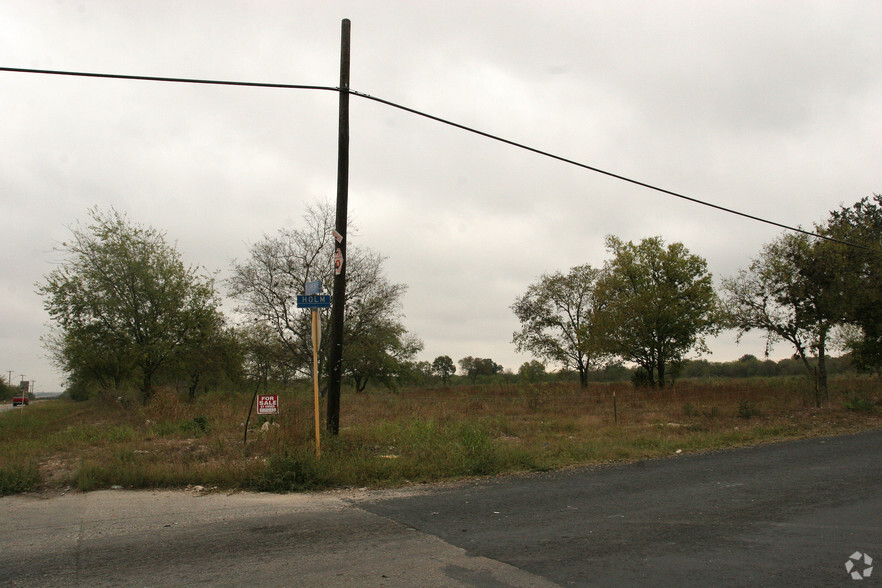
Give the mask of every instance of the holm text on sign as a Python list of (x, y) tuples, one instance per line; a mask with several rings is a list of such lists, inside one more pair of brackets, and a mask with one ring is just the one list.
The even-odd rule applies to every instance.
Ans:
[(297, 308), (327, 308), (331, 306), (331, 295), (297, 295), (296, 300)]

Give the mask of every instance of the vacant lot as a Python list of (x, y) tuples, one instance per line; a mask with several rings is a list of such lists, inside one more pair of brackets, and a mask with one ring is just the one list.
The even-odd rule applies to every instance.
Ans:
[(123, 402), (111, 394), (81, 404), (63, 400), (38, 402), (24, 410), (0, 414), (0, 494), (69, 487), (85, 490), (118, 486), (129, 488), (202, 486), (206, 488), (287, 491), (333, 487), (377, 487), (508, 472), (546, 470), (582, 464), (622, 461), (804, 437), (845, 433), (882, 427), (882, 382), (875, 378), (836, 379), (831, 384), (831, 399), (821, 408), (811, 407), (813, 394), (808, 380), (796, 378), (683, 382), (663, 391), (632, 388), (630, 384), (595, 385), (586, 390), (572, 384), (459, 386), (451, 388), (408, 389), (396, 392), (343, 393), (340, 436), (322, 438), (322, 457), (316, 459), (311, 394), (307, 389), (280, 392), (280, 414), (271, 421), (251, 419), (247, 445), (242, 436), (252, 394), (245, 392), (207, 393), (188, 403), (185, 395), (169, 390), (159, 391), (147, 406)]

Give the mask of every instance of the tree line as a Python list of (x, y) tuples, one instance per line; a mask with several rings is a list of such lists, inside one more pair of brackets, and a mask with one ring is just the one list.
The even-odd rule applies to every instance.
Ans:
[[(745, 269), (724, 280), (718, 293), (705, 260), (679, 243), (666, 244), (659, 236), (628, 243), (612, 235), (605, 241), (611, 258), (597, 269), (587, 264), (538, 278), (511, 306), (522, 327), (512, 335), (516, 349), (577, 374), (581, 385), (622, 363), (638, 366), (638, 381), (659, 388), (682, 374), (689, 355), (706, 352), (706, 337), (732, 327), (740, 334), (756, 329), (765, 332), (768, 352), (775, 343), (786, 341), (816, 382), (819, 402), (826, 394), (827, 355), (832, 345), (848, 352), (858, 368), (878, 372), (882, 366), (882, 265), (879, 254), (882, 231), (882, 197), (875, 195), (834, 211), (815, 231), (841, 242), (823, 240), (788, 232), (764, 247)], [(247, 257), (232, 264), (230, 277), (221, 284), (236, 303), (232, 319), (222, 312), (217, 275), (184, 263), (180, 253), (158, 229), (138, 225), (115, 210), (90, 209), (88, 222), (71, 227), (70, 239), (57, 248), (63, 259), (37, 286), (54, 327), (44, 341), (54, 360), (68, 376), (68, 393), (84, 398), (100, 389), (136, 388), (146, 402), (157, 385), (184, 387), (191, 394), (229, 382), (286, 383), (310, 375), (312, 360), (310, 314), (297, 309), (294, 301), (310, 281), (321, 280), (328, 292), (332, 288), (334, 215), (328, 204), (309, 206), (300, 228), (283, 228), (249, 245)], [(441, 355), (432, 362), (416, 361), (423, 342), (404, 327), (401, 300), (407, 285), (390, 282), (383, 272), (384, 257), (366, 248), (349, 247), (345, 315), (344, 376), (357, 391), (372, 383), (390, 387), (434, 377), (446, 385), (458, 370), (452, 359)], [(459, 375), (474, 383), (480, 378), (502, 374), (503, 368), (491, 359), (468, 357), (459, 360)], [(522, 365), (517, 376), (525, 382), (545, 378), (545, 364), (534, 359)], [(325, 373), (328, 332), (323, 332), (319, 355), (320, 373)]]
[[(185, 265), (179, 251), (155, 228), (141, 226), (117, 211), (89, 210), (89, 222), (71, 227), (71, 237), (58, 248), (64, 259), (37, 285), (54, 328), (44, 340), (54, 361), (67, 375), (67, 392), (82, 399), (99, 390), (134, 387), (146, 403), (158, 385), (184, 386), (192, 397), (201, 389), (246, 380), (265, 385), (272, 381), (285, 383), (311, 374), (312, 356), (309, 313), (295, 308), (296, 295), (303, 293), (307, 282), (321, 280), (329, 290), (332, 286), (334, 216), (328, 205), (309, 206), (300, 229), (282, 229), (250, 245), (247, 258), (233, 263), (231, 277), (222, 284), (237, 303), (234, 323), (221, 312), (217, 278), (199, 267)], [(371, 381), (391, 386), (408, 373), (412, 359), (422, 348), (422, 342), (403, 327), (400, 299), (407, 287), (389, 281), (383, 273), (383, 257), (367, 249), (350, 247), (346, 301), (344, 376), (360, 391)], [(325, 371), (328, 332), (322, 332), (320, 371)], [(321, 311), (326, 323), (328, 310)]]
[(765, 333), (767, 355), (776, 342), (788, 342), (807, 373), (814, 379), (817, 404), (827, 398), (827, 358), (832, 345), (847, 352), (860, 370), (878, 372), (882, 369), (882, 206), (882, 196), (875, 195), (832, 211), (826, 221), (815, 225), (814, 231), (826, 239), (789, 231), (765, 246), (746, 268), (723, 280), (718, 294), (704, 259), (688, 251), (681, 243), (666, 244), (659, 236), (627, 243), (613, 236), (606, 238), (610, 259), (600, 269), (581, 264), (567, 273), (544, 274), (511, 306), (522, 326), (512, 337), (517, 349), (563, 366), (578, 373), (581, 385), (586, 385), (590, 371), (618, 361), (637, 365), (646, 385), (663, 388), (669, 380), (669, 370), (683, 365), (689, 353), (706, 353), (705, 338), (725, 328), (736, 329), (738, 337), (754, 329)]

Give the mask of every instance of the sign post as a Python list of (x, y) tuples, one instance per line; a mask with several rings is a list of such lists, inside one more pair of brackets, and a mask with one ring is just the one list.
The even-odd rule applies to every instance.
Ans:
[(27, 381), (21, 380), (19, 387), (19, 396), (21, 397), (20, 408), (23, 412), (24, 407), (29, 404), (29, 396), (31, 389), (31, 381)]
[(297, 308), (311, 308), (312, 320), (311, 333), (313, 352), (314, 414), (316, 447), (316, 455), (320, 458), (320, 425), (318, 356), (321, 338), (321, 329), (318, 309), (331, 307), (331, 296), (321, 294), (321, 281), (317, 282), (307, 282), (306, 287), (306, 295), (297, 295)]
[(320, 322), (317, 309), (313, 308), (312, 313), (312, 330), (313, 364), (314, 402), (314, 414), (316, 447), (316, 455), (320, 458), (320, 420), (319, 397), (318, 353), (320, 344)]

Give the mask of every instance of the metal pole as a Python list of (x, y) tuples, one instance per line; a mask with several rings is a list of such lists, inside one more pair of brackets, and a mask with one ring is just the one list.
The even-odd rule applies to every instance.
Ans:
[(329, 376), (327, 410), (327, 428), (330, 434), (335, 435), (339, 434), (340, 394), (342, 371), (346, 261), (346, 241), (348, 194), (349, 154), (349, 81), (350, 59), (350, 34), (351, 22), (345, 18), (342, 22), (339, 99), (338, 150), (338, 171), (336, 213), (336, 246), (335, 259), (341, 260), (335, 271), (331, 317), (331, 346), (329, 352)]
[(318, 310), (312, 309), (312, 333), (313, 355), (313, 372), (314, 394), (314, 418), (315, 430), (316, 456), (320, 458), (321, 453), (320, 448), (320, 423), (319, 390), (318, 355), (320, 343), (320, 322)]
[(25, 405), (26, 398), (29, 402), (29, 397), (26, 390), (24, 393), (21, 388), (21, 384), (24, 380), (23, 379), (25, 374), (20, 374), (20, 381), (19, 390), (18, 394), (21, 399), (20, 408), (20, 414), (23, 409)]

